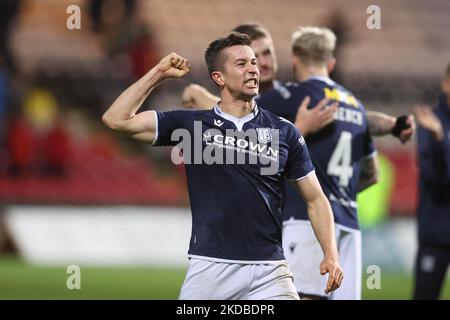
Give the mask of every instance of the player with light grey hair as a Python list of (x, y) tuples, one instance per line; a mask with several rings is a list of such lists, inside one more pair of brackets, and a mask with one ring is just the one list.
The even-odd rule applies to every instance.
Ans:
[(295, 31), (293, 32), (291, 45), (292, 51), (295, 55), (303, 56), (303, 62), (307, 64), (319, 65), (334, 59), (333, 55), (336, 45), (336, 36), (330, 29), (318, 27), (307, 26), (305, 27), (300, 27)]
[[(283, 104), (286, 109), (294, 110), (305, 96), (309, 96), (313, 106), (325, 97), (338, 103), (333, 123), (305, 138), (321, 184), (333, 210), (340, 259), (346, 278), (339, 291), (331, 294), (330, 299), (361, 299), (362, 260), (361, 253), (361, 235), (358, 224), (356, 198), (358, 192), (377, 182), (378, 166), (376, 152), (369, 131), (367, 115), (364, 107), (349, 90), (331, 80), (329, 76), (335, 65), (334, 51), (336, 44), (336, 37), (330, 29), (318, 27), (299, 27), (292, 35), (291, 49), (294, 77), (297, 82), (286, 86), (294, 99), (286, 100), (275, 95), (267, 95), (260, 100), (260, 104), (274, 106)], [(283, 209), (283, 246), (291, 269), (294, 274), (295, 285), (303, 298), (327, 298), (323, 291), (324, 279), (317, 267), (321, 258), (320, 246), (314, 239), (314, 234), (310, 222), (305, 214), (307, 206), (291, 190), (287, 188), (286, 203)]]

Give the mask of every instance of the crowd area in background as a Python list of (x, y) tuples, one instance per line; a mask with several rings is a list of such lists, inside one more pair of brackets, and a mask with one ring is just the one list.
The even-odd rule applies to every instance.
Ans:
[(142, 147), (119, 135), (115, 136), (106, 131), (100, 120), (103, 112), (116, 88), (129, 83), (140, 77), (152, 66), (159, 61), (160, 56), (157, 43), (150, 29), (135, 18), (136, 2), (132, 0), (116, 1), (91, 0), (87, 2), (90, 32), (95, 41), (99, 42), (103, 52), (103, 60), (96, 73), (74, 66), (74, 72), (60, 71), (55, 63), (54, 69), (37, 70), (32, 74), (24, 74), (11, 46), (10, 34), (20, 17), (22, 3), (18, 1), (1, 1), (0, 6), (1, 16), (0, 81), (0, 197), (3, 202), (32, 202), (89, 203), (186, 204), (183, 167), (175, 168), (167, 163), (168, 151), (153, 152), (149, 157), (150, 148)]
[[(85, 2), (82, 9), (88, 21), (84, 25), (88, 26), (86, 32), (101, 47), (102, 59), (90, 69), (82, 65), (60, 66), (57, 62), (37, 68), (32, 74), (22, 72), (21, 63), (11, 45), (11, 33), (22, 17), (25, 1), (5, 1), (0, 4), (0, 200), (6, 202), (119, 203), (166, 204), (187, 205), (187, 196), (184, 184), (184, 170), (182, 166), (173, 166), (169, 160), (170, 150), (157, 150), (137, 144), (131, 140), (108, 132), (101, 122), (101, 115), (121, 89), (140, 77), (166, 53), (161, 51), (158, 38), (165, 35), (156, 34), (149, 24), (142, 21), (137, 13), (138, 0), (90, 0)], [(332, 76), (352, 88), (368, 105), (372, 101), (380, 101), (387, 105), (394, 104), (402, 99), (409, 104), (407, 97), (420, 95), (431, 104), (438, 84), (428, 79), (401, 77), (385, 79), (375, 75), (346, 76), (345, 69), (340, 68)], [(392, 183), (395, 194), (392, 200), (395, 211), (405, 214), (413, 214), (415, 185), (405, 182), (411, 175), (403, 176), (408, 170), (400, 170)], [(339, 35), (341, 45), (352, 41), (349, 31), (350, 26), (342, 12), (333, 12), (321, 22), (328, 24)], [(386, 150), (391, 166), (415, 171), (415, 160), (411, 149)], [(157, 98), (166, 107), (180, 100), (181, 84), (158, 87)], [(287, 62), (280, 66), (280, 78), (287, 81), (290, 77)], [(194, 73), (194, 81), (213, 88), (207, 77)], [(343, 55), (338, 46), (337, 56)], [(392, 114), (400, 114), (393, 109)], [(145, 175), (139, 174), (144, 169)]]

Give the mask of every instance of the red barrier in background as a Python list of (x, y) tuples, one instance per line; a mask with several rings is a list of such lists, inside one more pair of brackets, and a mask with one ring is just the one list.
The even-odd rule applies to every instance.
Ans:
[(394, 170), (394, 175), (391, 199), (390, 208), (390, 214), (393, 216), (411, 216), (415, 215), (415, 210), (417, 195), (417, 185), (418, 169), (414, 152), (410, 151), (389, 151), (383, 150), (382, 152), (390, 161)]

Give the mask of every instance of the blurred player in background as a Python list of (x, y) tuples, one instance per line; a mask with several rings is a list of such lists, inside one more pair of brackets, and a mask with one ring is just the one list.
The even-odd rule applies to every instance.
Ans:
[(425, 107), (419, 107), (415, 109), (415, 114), (418, 124), (418, 158), (420, 171), (419, 182), (419, 199), (417, 211), (418, 223), (418, 251), (415, 266), (415, 276), (414, 299), (438, 299), (450, 260), (450, 64), (448, 64), (442, 86), (443, 93), (440, 98), (438, 105), (432, 109)]
[[(277, 65), (271, 37), (266, 29), (256, 24), (240, 25), (233, 30), (248, 34), (252, 41), (252, 47), (258, 60), (258, 67), (263, 70), (261, 80), (266, 82), (260, 95), (256, 99), (260, 106), (295, 123), (313, 147), (312, 159), (320, 169), (322, 185), (337, 209), (333, 210), (335, 215), (335, 221), (342, 223), (337, 232), (340, 236), (341, 249), (346, 251), (346, 256), (341, 258), (350, 274), (339, 291), (331, 298), (342, 299), (361, 299), (361, 239), (357, 220), (355, 198), (357, 193), (375, 181), (376, 172), (375, 158), (371, 157), (361, 160), (365, 156), (369, 156), (373, 150), (368, 133), (364, 131), (368, 124), (377, 135), (393, 133), (404, 143), (410, 139), (414, 131), (412, 116), (403, 116), (396, 119), (381, 113), (372, 113), (372, 120), (368, 123), (362, 106), (350, 93), (329, 79), (328, 72), (333, 69), (335, 62), (332, 54), (335, 44), (335, 36), (326, 29), (311, 29), (319, 32), (319, 36), (313, 32), (308, 33), (303, 47), (293, 47), (293, 62), (296, 80), (305, 83), (299, 84), (283, 84), (275, 79)], [(305, 215), (305, 206), (293, 192), (292, 188), (286, 186), (287, 194), (283, 209), (283, 216), (287, 220), (293, 217), (294, 221), (286, 221), (283, 231), (283, 242), (289, 265), (293, 268), (297, 290), (305, 298), (325, 298), (323, 291), (325, 287), (324, 280), (317, 271), (317, 267), (320, 262), (320, 248), (317, 242), (311, 241), (312, 231)], [(192, 85), (185, 89), (183, 96), (184, 105), (188, 107), (198, 106), (204, 109), (210, 108), (219, 99), (200, 86)], [(363, 164), (362, 180), (358, 181), (360, 159)], [(323, 55), (318, 60), (304, 62), (318, 55)], [(311, 98), (317, 105), (312, 108), (308, 108)], [(354, 123), (344, 124), (347, 119), (353, 118)], [(328, 101), (336, 101), (332, 106), (326, 106)], [(341, 106), (336, 114), (338, 102)], [(330, 35), (325, 38), (324, 33)]]
[[(329, 72), (333, 69), (335, 62), (333, 55), (336, 39), (334, 33), (327, 28), (305, 27), (297, 30), (292, 37), (292, 60), (294, 76), (297, 82), (287, 84), (286, 88), (290, 94), (289, 98), (284, 97), (274, 90), (261, 96), (258, 102), (271, 111), (283, 107), (284, 112), (292, 117), (297, 111), (299, 103), (306, 97), (310, 97), (312, 104), (318, 104), (324, 97), (339, 103), (334, 115), (334, 121), (318, 131), (309, 134), (306, 139), (321, 185), (331, 204), (336, 225), (336, 234), (342, 267), (346, 274), (346, 279), (339, 291), (332, 295), (332, 299), (360, 299), (362, 274), (361, 237), (357, 215), (356, 196), (358, 192), (375, 183), (378, 177), (378, 164), (376, 154), (369, 131), (364, 106), (356, 99), (352, 93), (329, 78)], [(317, 265), (321, 258), (320, 247), (312, 237), (314, 235), (307, 217), (305, 204), (287, 186), (286, 191), (286, 200), (283, 210), (284, 223), (283, 228), (283, 244), (290, 267), (294, 274), (296, 287), (305, 298), (324, 298), (324, 279), (317, 270)], [(313, 109), (323, 108), (319, 105)]]
[[(159, 146), (179, 144), (173, 132), (184, 129), (194, 141), (190, 146), (183, 149), (183, 155), (186, 162), (187, 154), (202, 155), (213, 146), (215, 155), (220, 152), (221, 147), (230, 147), (235, 158), (247, 150), (249, 141), (243, 140), (238, 143), (229, 133), (242, 130), (258, 132), (258, 139), (266, 148), (275, 147), (272, 135), (279, 131), (276, 171), (269, 174), (263, 174), (261, 163), (230, 164), (195, 162), (185, 163), (192, 214), (192, 231), (189, 252), (189, 266), (180, 294), (180, 299), (299, 299), (292, 277), (286, 263), (281, 242), (283, 189), (285, 179), (293, 179), (298, 190), (308, 207), (308, 214), (323, 251), (324, 258), (320, 266), (322, 273), (330, 273), (326, 291), (331, 292), (340, 286), (343, 276), (340, 266), (335, 237), (334, 224), (330, 205), (319, 184), (303, 138), (292, 124), (257, 107), (253, 99), (259, 92), (259, 72), (249, 38), (239, 33), (232, 33), (226, 38), (219, 39), (211, 43), (205, 53), (205, 58), (211, 79), (220, 89), (221, 102), (212, 111), (180, 111), (164, 112), (146, 111), (137, 113), (143, 102), (154, 88), (165, 79), (183, 77), (190, 69), (188, 61), (173, 53), (164, 58), (143, 77), (123, 92), (105, 113), (102, 119), (110, 128), (124, 132), (141, 141)], [(200, 154), (196, 148), (196, 143), (200, 143)]]

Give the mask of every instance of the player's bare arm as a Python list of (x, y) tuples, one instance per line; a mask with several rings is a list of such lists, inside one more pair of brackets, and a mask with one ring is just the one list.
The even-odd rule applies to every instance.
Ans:
[(414, 114), (417, 120), (417, 123), (424, 128), (430, 131), (435, 139), (438, 141), (442, 141), (444, 138), (444, 131), (440, 120), (436, 116), (433, 112), (430, 107), (426, 106), (418, 106), (414, 108)]
[(303, 136), (307, 136), (320, 130), (328, 125), (334, 121), (334, 114), (336, 111), (338, 106), (338, 102), (335, 102), (328, 106), (329, 99), (325, 98), (320, 101), (314, 108), (308, 110), (308, 106), (310, 103), (310, 97), (305, 97), (302, 101), (299, 107), (296, 115), (295, 126), (299, 129)]
[(364, 158), (360, 160), (361, 162), (361, 169), (359, 177), (358, 188), (358, 192), (359, 192), (365, 189), (378, 182), (379, 176), (379, 166), (378, 159), (376, 155), (372, 155)]
[(145, 75), (125, 90), (112, 104), (103, 115), (102, 119), (105, 124), (112, 129), (123, 132), (141, 141), (148, 143), (152, 143), (155, 137), (156, 123), (156, 114), (152, 111), (146, 111), (137, 113), (140, 108), (153, 89), (163, 81), (170, 78), (180, 78), (190, 71), (190, 66), (189, 61), (175, 53), (171, 53), (165, 57)]
[(301, 197), (304, 199), (307, 206), (308, 214), (315, 234), (320, 244), (325, 257), (320, 264), (320, 271), (322, 275), (329, 273), (327, 285), (325, 292), (327, 294), (337, 289), (341, 285), (343, 278), (343, 273), (340, 264), (335, 235), (335, 228), (332, 210), (328, 200), (324, 194), (315, 173), (311, 173), (308, 177), (294, 183)]
[(415, 127), (414, 115), (403, 115), (396, 118), (396, 117), (391, 116), (384, 113), (373, 111), (367, 111), (368, 124), (369, 128), (370, 134), (374, 136), (381, 136), (385, 135), (392, 134), (398, 138), (402, 143), (406, 143), (411, 139), (415, 132)]
[(191, 84), (185, 88), (182, 95), (182, 101), (183, 107), (187, 108), (191, 108), (203, 110), (207, 110), (212, 109), (213, 106), (217, 104), (220, 99), (216, 96), (211, 93), (205, 88), (197, 84)]

